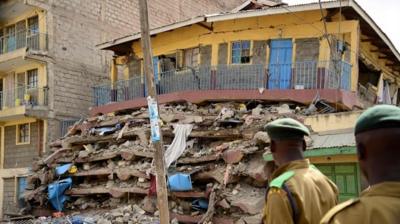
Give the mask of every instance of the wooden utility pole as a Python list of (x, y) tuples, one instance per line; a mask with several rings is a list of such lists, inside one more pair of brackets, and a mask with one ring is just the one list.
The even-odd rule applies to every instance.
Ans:
[(166, 180), (164, 160), (164, 153), (161, 130), (158, 124), (158, 107), (156, 87), (154, 80), (154, 74), (152, 58), (149, 26), (147, 0), (139, 0), (141, 32), (141, 42), (144, 64), (144, 71), (146, 78), (146, 84), (148, 96), (148, 106), (151, 128), (152, 143), (155, 149), (154, 159), (155, 163), (156, 173), (157, 197), (158, 206), (160, 213), (160, 224), (169, 224), (170, 219), (169, 217), (168, 200), (168, 196), (166, 184)]

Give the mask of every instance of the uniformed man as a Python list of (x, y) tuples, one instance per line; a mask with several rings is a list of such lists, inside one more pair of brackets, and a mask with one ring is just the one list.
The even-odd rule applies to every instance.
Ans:
[(302, 123), (290, 118), (279, 119), (267, 124), (266, 128), (271, 140), (270, 149), (275, 162), (278, 167), (273, 173), (267, 192), (263, 220), (264, 224), (317, 224), (326, 213), (337, 204), (338, 196), (338, 191), (336, 185), (309, 163), (309, 160), (304, 159), (303, 152), (306, 148), (304, 136), (309, 135), (309, 131)]
[(361, 193), (360, 198), (347, 201), (333, 208), (323, 219), (321, 223), (342, 224), (348, 223), (355, 224), (359, 223), (366, 224), (374, 223), (385, 224), (400, 223), (400, 108), (388, 105), (379, 105), (366, 110), (359, 118), (356, 123), (355, 132), (358, 159), (360, 168), (369, 183), (370, 187)]

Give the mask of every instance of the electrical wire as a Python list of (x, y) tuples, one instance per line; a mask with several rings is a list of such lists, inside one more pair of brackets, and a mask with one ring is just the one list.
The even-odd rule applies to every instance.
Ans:
[(331, 52), (332, 50), (332, 48), (330, 40), (328, 34), (326, 19), (326, 18), (323, 12), (322, 4), (321, 0), (318, 0), (321, 16), (321, 20), (323, 21), (324, 27), (324, 36), (327, 40), (330, 50)]

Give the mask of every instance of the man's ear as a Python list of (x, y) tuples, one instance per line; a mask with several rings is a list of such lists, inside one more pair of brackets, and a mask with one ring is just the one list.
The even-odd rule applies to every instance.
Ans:
[(303, 139), (302, 143), (303, 141), (303, 151), (306, 151), (307, 145), (306, 146), (306, 141)]
[(271, 153), (275, 153), (276, 151), (276, 145), (275, 141), (271, 139), (270, 142), (270, 149)]

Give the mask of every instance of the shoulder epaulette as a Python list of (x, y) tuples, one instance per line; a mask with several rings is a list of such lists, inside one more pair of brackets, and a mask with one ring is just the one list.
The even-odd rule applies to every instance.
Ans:
[(350, 199), (344, 202), (339, 204), (331, 209), (324, 217), (321, 223), (327, 223), (338, 213), (346, 208), (359, 202), (359, 198), (353, 198), (355, 199)]
[(271, 187), (282, 188), (283, 184), (288, 180), (295, 174), (294, 171), (288, 171), (273, 179), (269, 185), (269, 187)]

